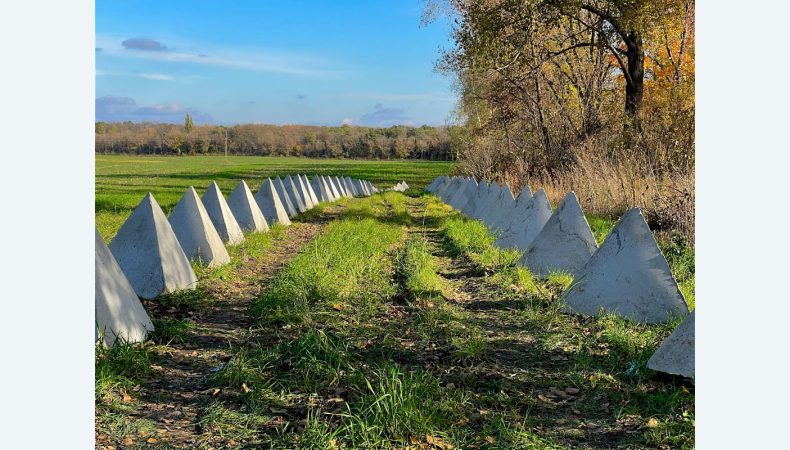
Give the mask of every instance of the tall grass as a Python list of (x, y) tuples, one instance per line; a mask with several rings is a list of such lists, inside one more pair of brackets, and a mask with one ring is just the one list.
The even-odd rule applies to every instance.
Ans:
[(556, 206), (569, 191), (575, 192), (583, 209), (587, 213), (616, 220), (630, 207), (639, 206), (653, 229), (679, 231), (689, 243), (694, 243), (695, 217), (695, 179), (693, 170), (660, 173), (651, 169), (643, 154), (610, 158), (591, 152), (579, 153), (576, 163), (566, 171), (555, 173), (545, 172), (536, 177), (512, 175), (508, 177), (512, 185), (521, 186), (529, 184), (533, 190), (543, 188), (552, 204)]

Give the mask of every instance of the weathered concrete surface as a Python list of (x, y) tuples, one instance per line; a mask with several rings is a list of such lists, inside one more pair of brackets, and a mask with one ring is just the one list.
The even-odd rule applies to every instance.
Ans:
[(304, 184), (308, 193), (311, 198), (311, 201), (314, 206), (317, 205), (320, 201), (316, 193), (313, 188), (311, 183), (309, 179), (306, 174), (305, 176), (304, 174), (300, 176), (303, 181)]
[[(552, 211), (547, 199), (543, 202), (537, 197), (524, 195), (522, 190), (522, 195), (520, 195), (503, 228), (501, 235), (497, 238), (496, 245), (502, 248), (515, 248), (522, 251), (526, 251), (540, 231), (552, 215)], [(542, 196), (545, 200), (545, 194), (541, 189)]]
[(204, 194), (201, 199), (206, 210), (221, 239), (229, 245), (237, 245), (245, 241), (245, 237), (241, 229), (216, 182), (212, 182)]
[(169, 220), (177, 239), (188, 258), (192, 260), (198, 260), (210, 267), (216, 267), (230, 262), (230, 257), (219, 234), (213, 224), (195, 189), (190, 186), (171, 212)]
[(228, 204), (239, 225), (243, 230), (255, 232), (265, 232), (269, 230), (268, 224), (265, 218), (245, 181), (241, 180), (233, 190), (228, 199)]
[(267, 178), (260, 187), (254, 198), (268, 224), (275, 225), (273, 224), (290, 225), (291, 223), (286, 210), (282, 202), (271, 178)]
[(433, 193), (435, 195), (439, 198), (443, 198), (444, 194), (451, 184), (452, 182), (452, 178), (448, 177), (445, 178), (445, 179), (438, 184), (437, 185), (434, 190)]
[(492, 182), (488, 187), (487, 193), (479, 208), (477, 209), (473, 218), (480, 220), (490, 216), (490, 210), (494, 208), (497, 204), (501, 195), (502, 191), (496, 183), (497, 182)]
[(289, 197), (292, 201), (293, 206), (296, 208), (297, 213), (304, 213), (307, 209), (303, 199), (298, 191), (298, 189), (291, 176), (287, 175), (284, 181), (284, 185)]
[(360, 195), (364, 197), (369, 195), (362, 181), (363, 180), (355, 179), (353, 181), (356, 188)]
[(459, 211), (469, 198), (469, 189), (475, 187), (472, 182), (466, 180), (462, 180), (452, 194), (450, 194), (446, 202), (450, 206)]
[(346, 190), (339, 176), (334, 176), (332, 177), (336, 187), (338, 190), (341, 196), (346, 197), (350, 197), (349, 193)]
[(674, 317), (688, 314), (688, 308), (668, 265), (639, 209), (633, 208), (624, 214), (599, 248), (575, 278), (573, 287), (565, 294), (565, 303), (577, 313), (587, 315), (594, 315), (601, 311), (617, 314), (638, 322), (655, 323), (665, 322)]
[(441, 193), (440, 197), (444, 202), (449, 204), (449, 200), (456, 194), (458, 189), (459, 189), (463, 186), (464, 180), (459, 177), (455, 177), (446, 187)]
[(303, 182), (301, 177), (298, 175), (293, 176), (293, 180), (296, 190), (302, 201), (306, 210), (313, 209), (314, 205), (310, 196)]
[(686, 377), (691, 378), (695, 377), (695, 310), (688, 316), (684, 320), (662, 343), (656, 351), (647, 362), (647, 367), (653, 370)]
[(477, 212), (486, 202), (488, 195), (488, 187), (484, 181), (481, 181), (470, 195), (469, 199), (461, 210), (461, 212), (470, 217), (474, 218)]
[(284, 181), (278, 176), (273, 181), (279, 197), (289, 217), (294, 217), (298, 212), (296, 207), (291, 197), (286, 190)]
[(132, 286), (96, 229), (95, 238), (95, 324), (98, 337), (102, 338), (104, 345), (111, 348), (117, 337), (130, 342), (140, 342), (145, 340), (148, 332), (153, 331), (154, 327)]
[(320, 202), (332, 202), (331, 198), (326, 186), (319, 175), (314, 175), (311, 181), (311, 185), (317, 196)]
[(151, 193), (148, 193), (124, 223), (109, 246), (110, 250), (138, 296), (147, 299), (152, 299), (161, 294), (184, 289), (194, 289), (197, 285), (198, 280), (167, 218)]
[(489, 210), (490, 217), (484, 217), (483, 220), (488, 226), (490, 230), (494, 231), (496, 234), (500, 234), (502, 229), (508, 225), (508, 221), (511, 216), (516, 203), (514, 198), (507, 184), (505, 184), (501, 191), (500, 195), (496, 202), (495, 207)]
[(531, 190), (530, 186), (527, 185), (522, 189), (516, 197), (516, 201), (518, 202), (520, 198), (532, 198), (533, 196), (532, 190)]
[(522, 257), (521, 264), (529, 267), (533, 274), (543, 277), (554, 271), (564, 272), (576, 276), (590, 259), (592, 255), (597, 249), (597, 244), (579, 204), (575, 193), (569, 192), (543, 227)]
[(330, 176), (322, 176), (324, 182), (327, 186), (328, 192), (330, 192), (333, 201), (340, 200), (341, 196), (339, 192), (333, 182)]
[(346, 176), (342, 178), (347, 190), (352, 197), (356, 197), (360, 195), (353, 183), (352, 179), (350, 177)]

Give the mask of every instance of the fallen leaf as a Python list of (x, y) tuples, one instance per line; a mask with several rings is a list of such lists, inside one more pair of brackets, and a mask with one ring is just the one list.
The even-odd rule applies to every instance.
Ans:
[(132, 402), (133, 400), (133, 398), (125, 391), (123, 391), (122, 394), (122, 398), (123, 402)]
[(252, 392), (252, 389), (249, 388), (246, 384), (247, 383), (242, 383), (242, 390), (246, 393)]
[(218, 388), (214, 388), (211, 393), (212, 396), (217, 396), (220, 392), (221, 390)]
[(126, 437), (122, 442), (124, 446), (129, 446), (133, 445), (134, 441), (135, 440), (131, 437)]
[(420, 443), (420, 441), (417, 437), (412, 435), (412, 436), (409, 437), (409, 440), (411, 444), (415, 444), (416, 445)]
[(598, 428), (598, 425), (596, 423), (592, 422), (588, 422), (586, 425), (587, 428), (594, 429)]
[(332, 308), (337, 311), (341, 311), (343, 309), (343, 305), (338, 303), (336, 303), (332, 305)]
[(490, 436), (486, 436), (485, 440), (490, 444), (492, 444), (496, 442), (496, 438), (492, 436), (488, 435)]
[(658, 420), (654, 418), (651, 418), (647, 421), (646, 426), (649, 428), (654, 428), (658, 426), (659, 424)]
[(152, 437), (150, 438), (148, 438), (147, 441), (149, 443), (156, 443), (157, 441), (157, 439)]

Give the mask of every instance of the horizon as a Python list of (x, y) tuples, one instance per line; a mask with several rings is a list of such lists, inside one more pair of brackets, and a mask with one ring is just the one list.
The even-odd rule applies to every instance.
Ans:
[(196, 125), (260, 125), (357, 126), (383, 128), (399, 125), (414, 127), (452, 125), (457, 96), (452, 89), (452, 80), (434, 70), (442, 49), (452, 48), (451, 27), (445, 18), (421, 27), (422, 1), (400, 2), (393, 0), (371, 3), (354, 0), (329, 5), (311, 1), (285, 5), (244, 2), (229, 4), (201, 4), (198, 9), (185, 2), (111, 2), (99, 0), (96, 4), (95, 122), (183, 123), (186, 113), (191, 115)]

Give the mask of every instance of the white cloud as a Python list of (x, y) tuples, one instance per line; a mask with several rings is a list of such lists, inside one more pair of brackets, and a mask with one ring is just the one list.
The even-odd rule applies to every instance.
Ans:
[(140, 72), (139, 77), (146, 79), (164, 81), (173, 81), (174, 79), (175, 78), (169, 75), (157, 73), (141, 73)]
[(341, 126), (344, 125), (353, 125), (354, 121), (350, 118), (344, 118), (341, 122)]
[(102, 49), (101, 53), (102, 57), (118, 57), (144, 59), (162, 62), (218, 66), (282, 74), (325, 77), (335, 77), (340, 75), (344, 72), (328, 68), (328, 63), (325, 59), (296, 54), (293, 52), (279, 52), (268, 50), (245, 50), (201, 47), (200, 52), (186, 44), (159, 43), (166, 50), (154, 51), (142, 50), (122, 45), (126, 38), (118, 36), (96, 35), (97, 46)]

